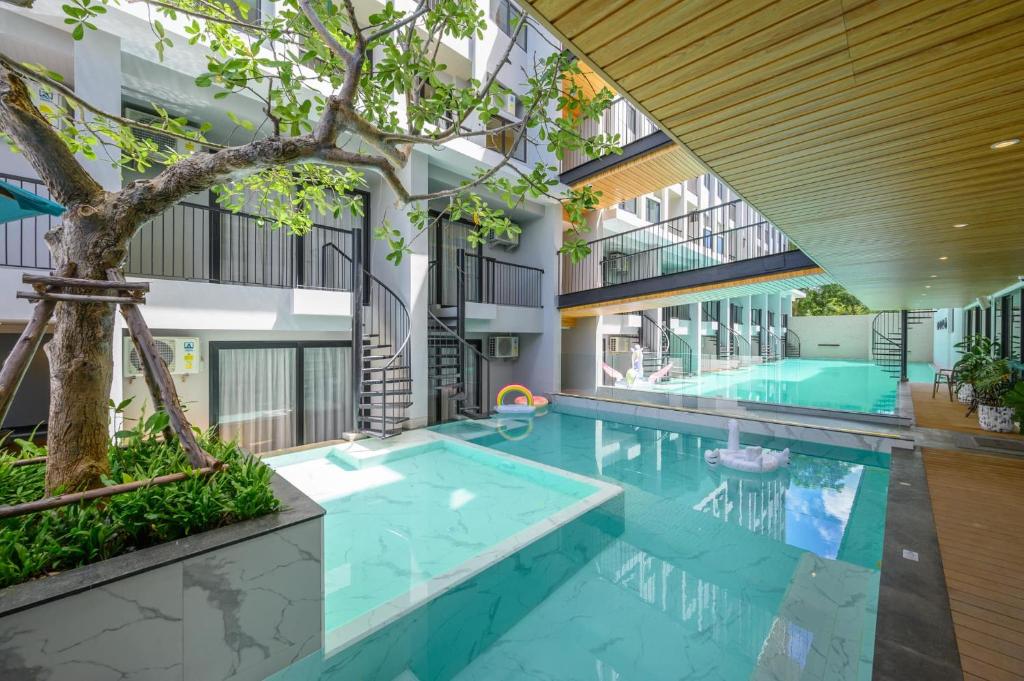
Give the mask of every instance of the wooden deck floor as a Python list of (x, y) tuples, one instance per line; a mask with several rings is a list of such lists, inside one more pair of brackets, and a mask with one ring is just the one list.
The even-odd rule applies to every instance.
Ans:
[(912, 383), (910, 385), (916, 423), (919, 427), (951, 430), (989, 437), (1021, 439), (1024, 435), (1013, 433), (994, 433), (980, 429), (976, 413), (966, 418), (967, 406), (955, 401), (950, 401), (946, 387), (941, 385), (934, 399), (932, 397), (932, 384)]
[(923, 452), (936, 527), (965, 681), (1019, 681), (1024, 678), (1024, 521), (1024, 460), (925, 448)]

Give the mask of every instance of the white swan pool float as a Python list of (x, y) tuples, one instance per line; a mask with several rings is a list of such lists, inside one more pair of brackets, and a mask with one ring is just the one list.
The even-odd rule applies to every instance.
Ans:
[(704, 456), (706, 462), (713, 466), (721, 465), (739, 471), (755, 473), (765, 473), (774, 471), (781, 467), (789, 464), (789, 447), (780, 451), (767, 449), (760, 447), (740, 447), (738, 423), (735, 419), (730, 419), (728, 423), (729, 430), (727, 448), (706, 450)]

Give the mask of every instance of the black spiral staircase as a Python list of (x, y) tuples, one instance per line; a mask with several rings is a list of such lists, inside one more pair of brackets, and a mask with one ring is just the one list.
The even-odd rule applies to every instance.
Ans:
[(782, 358), (782, 345), (777, 334), (769, 327), (762, 327), (760, 331), (760, 343), (761, 357), (763, 362), (772, 362), (777, 361)]
[(782, 338), (784, 350), (784, 356), (787, 358), (801, 358), (801, 343), (799, 335), (795, 332), (787, 328), (784, 332)]
[(906, 336), (909, 328), (931, 320), (935, 310), (889, 310), (877, 313), (872, 323), (871, 357), (874, 363), (883, 369), (892, 377), (903, 378), (904, 362), (908, 360), (906, 344), (907, 340)]
[(639, 344), (644, 348), (644, 359), (643, 368), (646, 376), (661, 369), (667, 363), (671, 361), (673, 365), (669, 372), (669, 377), (676, 378), (692, 375), (693, 353), (687, 342), (655, 320), (647, 311), (641, 313), (641, 325), (639, 335)]
[(358, 431), (371, 436), (385, 438), (398, 434), (408, 419), (407, 410), (412, 404), (411, 330), (408, 310), (397, 294), (377, 278), (364, 269), (361, 283), (356, 287), (364, 289), (353, 294), (353, 300), (362, 304), (358, 306), (358, 319), (354, 319), (354, 328), (362, 329), (357, 342), (354, 334), (354, 356), (358, 363), (359, 388), (356, 422)]
[(716, 340), (715, 344), (716, 350), (716, 355), (717, 360), (729, 361), (736, 360), (739, 367), (749, 366), (751, 362), (751, 350), (749, 341), (731, 328), (731, 324), (725, 324), (720, 321), (718, 307), (710, 305), (706, 307), (702, 305), (702, 320), (717, 323)]
[[(460, 419), (487, 418), (490, 413), (490, 359), (466, 339), (465, 327), (467, 296), (465, 266), (465, 253), (460, 249), (457, 253), (457, 285), (455, 305), (441, 305), (438, 287), (431, 288), (431, 304), (428, 310), (428, 324), (427, 371), (430, 396), (437, 408), (432, 420), (439, 422)], [(474, 361), (480, 372), (479, 389), (469, 383), (472, 378), (465, 368)], [(433, 282), (436, 263), (431, 262), (427, 279)]]

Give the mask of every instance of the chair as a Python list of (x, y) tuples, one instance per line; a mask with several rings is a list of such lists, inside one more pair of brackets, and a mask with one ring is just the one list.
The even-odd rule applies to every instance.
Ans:
[(951, 369), (940, 369), (935, 373), (933, 387), (933, 399), (934, 399), (940, 386), (944, 384), (947, 385), (950, 401), (954, 401), (954, 387), (957, 382), (956, 372)]

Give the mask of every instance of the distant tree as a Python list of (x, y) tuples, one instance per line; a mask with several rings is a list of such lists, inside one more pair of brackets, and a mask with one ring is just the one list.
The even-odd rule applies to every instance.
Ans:
[(819, 287), (804, 289), (805, 297), (796, 301), (794, 314), (801, 316), (821, 316), (867, 314), (871, 311), (842, 286), (838, 284), (826, 284)]

